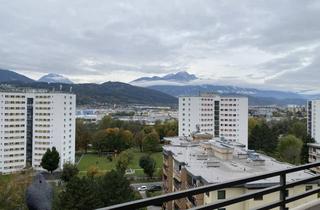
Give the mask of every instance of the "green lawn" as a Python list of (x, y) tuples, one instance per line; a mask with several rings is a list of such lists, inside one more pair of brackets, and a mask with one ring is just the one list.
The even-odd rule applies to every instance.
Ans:
[[(84, 173), (92, 166), (97, 166), (100, 171), (109, 171), (113, 169), (115, 169), (115, 164), (117, 160), (117, 158), (113, 159), (112, 162), (108, 160), (106, 156), (99, 156), (95, 154), (87, 154), (82, 157), (82, 158), (79, 164), (78, 165), (78, 169)], [(139, 169), (137, 170), (136, 171), (136, 175), (143, 175), (143, 171), (142, 170), (139, 166), (139, 158), (147, 153), (141, 153), (139, 150), (135, 149), (131, 149), (133, 152), (133, 158), (128, 167), (128, 168), (135, 169)], [(162, 152), (159, 152), (151, 154), (151, 157), (155, 159), (156, 163), (156, 168), (162, 168), (163, 161), (162, 156)]]

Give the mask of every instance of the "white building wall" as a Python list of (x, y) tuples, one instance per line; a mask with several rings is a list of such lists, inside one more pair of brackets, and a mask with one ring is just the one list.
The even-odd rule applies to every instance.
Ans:
[(316, 143), (320, 143), (320, 100), (313, 100), (308, 102), (308, 107), (307, 105), (308, 111), (308, 132), (311, 137), (315, 139)]
[[(179, 97), (179, 136), (191, 136), (193, 132), (197, 132), (197, 126), (200, 128), (200, 132), (209, 133), (216, 137), (223, 137), (244, 144), (247, 148), (248, 140), (248, 98), (244, 97), (237, 97), (227, 96), (220, 97), (219, 95), (209, 94), (202, 94), (201, 96), (183, 97)], [(215, 105), (215, 102), (219, 103), (218, 110)], [(217, 121), (215, 116), (219, 118)], [(215, 128), (215, 120), (217, 124)]]
[[(34, 169), (41, 170), (40, 164), (43, 155), (48, 148), (56, 147), (60, 155), (60, 168), (62, 168), (64, 162), (69, 162), (74, 163), (75, 159), (75, 120), (76, 98), (75, 94), (59, 93), (41, 93), (37, 92), (23, 93), (1, 93), (0, 94), (0, 172), (7, 173), (18, 171), (26, 167), (26, 155), (27, 139), (26, 135), (27, 119), (27, 98), (33, 98), (33, 120), (32, 151), (32, 166)], [(15, 157), (9, 157), (13, 160), (8, 163), (7, 156), (8, 154)], [(20, 104), (10, 104), (18, 100)], [(16, 127), (8, 127), (9, 122)], [(12, 140), (8, 140), (11, 135)]]

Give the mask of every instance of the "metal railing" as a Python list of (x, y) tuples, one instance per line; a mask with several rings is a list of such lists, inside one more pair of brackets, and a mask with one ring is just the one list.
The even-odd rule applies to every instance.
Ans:
[(255, 210), (263, 210), (275, 208), (280, 206), (280, 210), (286, 210), (286, 204), (306, 197), (320, 192), (320, 188), (313, 189), (290, 197), (286, 197), (286, 189), (299, 185), (308, 183), (320, 180), (320, 175), (316, 175), (309, 178), (304, 179), (288, 183), (286, 181), (286, 175), (295, 172), (305, 170), (319, 166), (320, 166), (320, 162), (316, 162), (318, 163), (313, 163), (290, 168), (288, 169), (276, 171), (256, 176), (224, 182), (217, 184), (212, 184), (190, 189), (172, 193), (170, 193), (155, 197), (139, 200), (129, 202), (98, 209), (101, 210), (116, 210), (133, 209), (137, 209), (149, 206), (163, 204), (163, 203), (187, 197), (204, 193), (218, 190), (237, 186), (256, 181), (278, 176), (280, 177), (280, 181), (277, 185), (259, 190), (255, 192), (247, 193), (240, 196), (235, 197), (212, 203), (205, 205), (192, 208), (192, 210), (209, 210), (216, 209), (228, 206), (237, 203), (252, 199), (259, 196), (263, 196), (270, 193), (279, 192), (279, 200), (267, 204), (254, 209)]

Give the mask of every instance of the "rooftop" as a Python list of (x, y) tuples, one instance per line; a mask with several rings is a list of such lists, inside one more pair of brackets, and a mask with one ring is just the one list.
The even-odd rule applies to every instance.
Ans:
[[(201, 177), (206, 183), (217, 183), (229, 181), (246, 177), (253, 176), (275, 171), (282, 170), (294, 167), (294, 166), (287, 163), (280, 162), (268, 156), (257, 153), (249, 150), (245, 150), (241, 145), (237, 145), (232, 142), (222, 141), (214, 139), (208, 141), (194, 142), (188, 141), (176, 137), (172, 138), (166, 138), (166, 141), (170, 139), (172, 143), (163, 147), (165, 152), (173, 153), (173, 158), (177, 161), (185, 164), (185, 167), (189, 174), (195, 177)], [(301, 171), (288, 174), (287, 177), (287, 181), (291, 182), (307, 178), (314, 176), (310, 171)], [(219, 149), (227, 149), (229, 152), (232, 151), (232, 158), (228, 159), (222, 159), (213, 154), (210, 150), (204, 149), (209, 147), (207, 146)], [(255, 187), (263, 185), (273, 185), (279, 182), (279, 177), (273, 177), (267, 179), (261, 180), (247, 184), (246, 187)]]

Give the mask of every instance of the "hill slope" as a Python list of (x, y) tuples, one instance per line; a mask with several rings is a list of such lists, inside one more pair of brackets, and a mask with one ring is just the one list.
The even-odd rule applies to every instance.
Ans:
[(6, 70), (0, 69), (0, 82), (16, 82), (16, 81), (20, 82), (24, 82), (29, 83), (27, 82), (31, 82), (35, 81), (27, 77), (12, 71), (8, 70)]

